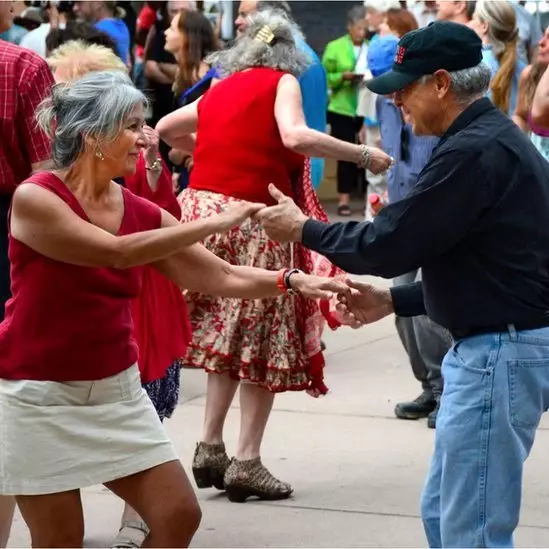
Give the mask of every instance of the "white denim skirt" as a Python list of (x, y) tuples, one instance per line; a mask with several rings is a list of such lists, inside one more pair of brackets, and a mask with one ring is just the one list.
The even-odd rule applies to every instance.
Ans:
[(177, 459), (177, 455), (155, 410), (141, 384), (138, 366), (134, 365), (121, 373), (99, 381), (57, 382), (21, 380), (0, 380), (0, 495), (36, 495), (57, 493), (103, 483), (125, 477)]

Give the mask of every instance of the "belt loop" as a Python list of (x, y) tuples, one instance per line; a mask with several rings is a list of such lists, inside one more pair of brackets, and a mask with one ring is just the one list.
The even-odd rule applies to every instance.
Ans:
[(508, 328), (510, 339), (512, 341), (517, 341), (517, 332), (514, 324), (510, 324), (509, 323)]

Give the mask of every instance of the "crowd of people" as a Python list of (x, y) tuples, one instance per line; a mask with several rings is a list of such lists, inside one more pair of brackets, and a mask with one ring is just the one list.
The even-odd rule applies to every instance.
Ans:
[[(549, 37), (522, 5), (504, 0), (406, 2), (366, 0), (348, 11), (346, 34), (328, 44), (320, 57), (309, 47), (286, 2), (247, 0), (239, 3), (234, 43), (222, 43), (219, 19), (208, 18), (194, 1), (145, 2), (134, 23), (125, 2), (48, 2), (20, 17), (35, 20), (34, 29), (12, 33), (12, 2), (0, 2), (1, 101), (6, 110), (0, 126), (0, 547), (6, 546), (16, 503), (37, 547), (82, 547), (84, 531), (80, 488), (102, 483), (126, 503), (113, 547), (186, 547), (199, 526), (201, 512), (196, 496), (163, 425), (178, 405), (181, 366), (202, 368), (208, 377), (203, 433), (191, 463), (197, 488), (225, 490), (230, 501), (288, 499), (294, 487), (274, 476), (262, 462), (261, 445), (276, 393), (301, 390), (316, 398), (326, 393), (322, 331), (346, 325), (357, 328), (394, 312), (398, 333), (423, 392), (413, 401), (396, 405), (398, 419), (425, 419), (436, 432), (436, 447), (421, 506), (429, 546), (511, 546), (520, 507), (521, 472), (541, 416), (549, 404), (549, 278), (546, 265), (549, 234), (542, 226), (549, 210)], [(330, 224), (317, 196), (326, 158), (337, 162), (338, 215), (351, 216), (353, 194), (364, 200), (361, 222)], [(240, 403), (240, 435), (234, 453), (224, 446), (223, 425), (238, 388)], [(349, 280), (347, 273), (373, 274), (394, 280), (390, 293)], [(484, 482), (488, 473), (512, 478), (508, 483)]]

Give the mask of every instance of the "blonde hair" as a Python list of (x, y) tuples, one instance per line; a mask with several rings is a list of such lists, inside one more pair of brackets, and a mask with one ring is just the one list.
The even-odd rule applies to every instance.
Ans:
[(509, 111), (511, 90), (517, 61), (517, 45), (519, 37), (515, 11), (511, 3), (505, 0), (481, 0), (476, 3), (475, 13), (479, 19), (488, 25), (488, 38), (495, 56), (499, 64), (499, 68), (491, 83), (492, 100), (497, 107), (505, 112)]
[(55, 50), (47, 60), (48, 63), (53, 72), (61, 69), (68, 80), (74, 80), (82, 77), (90, 72), (103, 71), (114, 71), (118, 70), (128, 73), (128, 69), (118, 56), (110, 49), (100, 45), (92, 44), (88, 44), (79, 40), (67, 42)]

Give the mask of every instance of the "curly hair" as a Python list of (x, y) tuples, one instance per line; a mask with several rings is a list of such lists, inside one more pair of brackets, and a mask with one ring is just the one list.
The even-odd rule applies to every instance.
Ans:
[[(233, 47), (227, 50), (217, 52), (207, 57), (206, 62), (214, 66), (224, 77), (254, 67), (266, 67), (275, 69), (299, 76), (308, 68), (312, 61), (309, 56), (297, 49), (294, 36), (301, 36), (297, 28), (282, 10), (272, 9), (264, 9), (249, 16), (249, 25), (242, 36)], [(257, 36), (264, 28), (272, 33), (273, 37), (270, 43), (260, 40)]]

